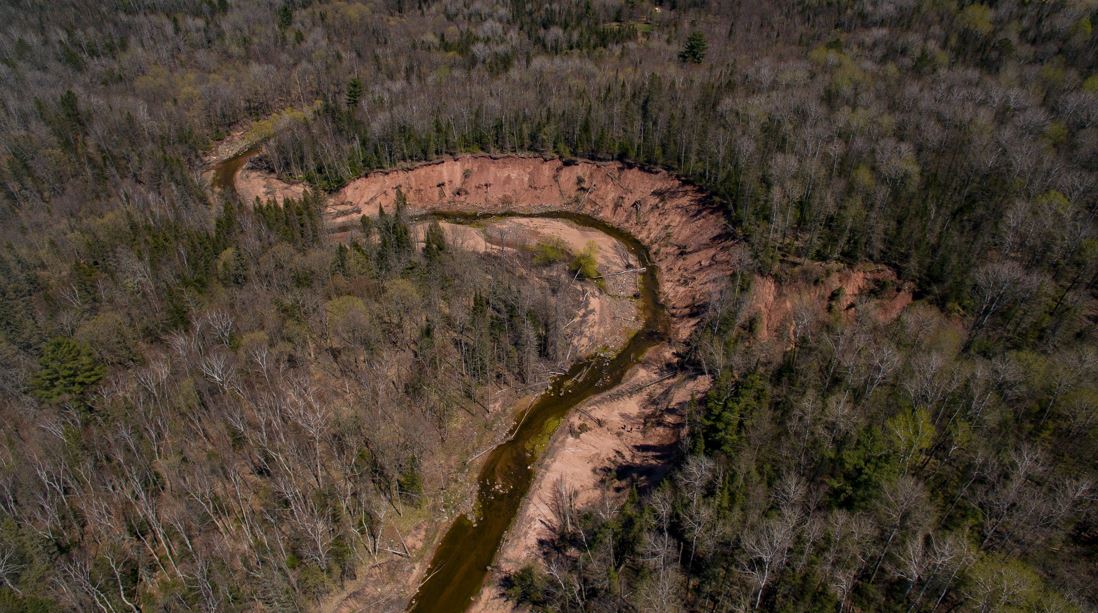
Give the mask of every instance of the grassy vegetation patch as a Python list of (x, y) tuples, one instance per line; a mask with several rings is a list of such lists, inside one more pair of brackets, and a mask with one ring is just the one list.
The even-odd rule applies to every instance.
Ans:
[(573, 256), (572, 255), (566, 244), (559, 238), (552, 238), (538, 241), (532, 248), (533, 254), (533, 260), (536, 265), (546, 266), (566, 261)]
[(548, 419), (540, 433), (536, 436), (531, 438), (526, 444), (527, 451), (533, 456), (540, 456), (545, 450), (550, 442), (551, 438), (563, 419), (563, 416), (559, 416)]
[(570, 269), (579, 278), (595, 281), (601, 289), (603, 286), (603, 278), (598, 268), (597, 255), (598, 248), (594, 242), (588, 242), (584, 249), (573, 257)]

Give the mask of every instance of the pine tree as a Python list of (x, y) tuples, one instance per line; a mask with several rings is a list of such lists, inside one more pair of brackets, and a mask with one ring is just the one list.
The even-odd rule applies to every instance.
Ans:
[(437, 221), (432, 221), (428, 226), (425, 233), (423, 253), (428, 262), (436, 262), (446, 250), (446, 245), (445, 236)]
[(33, 377), (31, 383), (33, 394), (40, 399), (49, 402), (62, 401), (82, 398), (85, 392), (101, 380), (105, 373), (105, 368), (97, 363), (92, 352), (88, 346), (68, 338), (58, 337), (48, 342), (39, 361), (39, 370)]
[(704, 35), (699, 31), (695, 31), (690, 34), (684, 47), (679, 55), (679, 59), (685, 63), (701, 64), (704, 59), (708, 45)]
[(352, 108), (356, 107), (361, 99), (363, 91), (363, 83), (358, 77), (351, 79), (348, 85), (345, 100), (347, 107)]
[(747, 418), (769, 404), (769, 387), (765, 379), (758, 373), (752, 373), (736, 383), (734, 388), (730, 394), (723, 392), (720, 386), (715, 387), (710, 393), (706, 403), (705, 411), (700, 420), (705, 451), (713, 453), (720, 452), (730, 456), (735, 452), (735, 447)]
[(289, 4), (284, 4), (277, 10), (277, 21), (279, 29), (282, 30), (289, 28), (293, 21), (293, 7)]

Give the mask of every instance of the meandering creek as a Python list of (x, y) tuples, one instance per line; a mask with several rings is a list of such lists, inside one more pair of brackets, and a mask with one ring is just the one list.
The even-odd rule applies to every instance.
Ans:
[[(667, 319), (658, 297), (657, 272), (645, 247), (631, 235), (588, 216), (565, 212), (536, 213), (504, 213), (491, 216), (534, 217), (562, 219), (604, 232), (624, 244), (645, 267), (640, 286), (640, 303), (643, 325), (613, 357), (598, 355), (579, 360), (568, 372), (553, 379), (548, 387), (527, 410), (515, 417), (517, 428), (512, 437), (490, 452), (480, 472), (474, 517), (463, 516), (454, 521), (438, 546), (423, 583), (410, 604), (410, 610), (416, 612), (463, 612), (479, 592), (489, 568), (532, 483), (537, 461), (552, 433), (571, 409), (593, 396), (617, 386), (627, 371), (641, 359), (646, 351), (666, 338)], [(435, 213), (436, 217), (452, 222), (469, 223), (489, 216), (457, 213)]]
[[(466, 610), (481, 590), (490, 566), (534, 479), (536, 465), (551, 436), (570, 410), (593, 396), (607, 391), (620, 384), (628, 370), (640, 361), (645, 352), (667, 338), (668, 318), (660, 301), (657, 269), (646, 247), (630, 234), (588, 215), (562, 211), (532, 213), (500, 212), (489, 214), (427, 211), (427, 215), (452, 223), (471, 224), (490, 218), (513, 217), (561, 219), (605, 233), (623, 244), (644, 267), (640, 280), (638, 306), (643, 322), (642, 326), (616, 355), (594, 355), (579, 360), (564, 374), (552, 379), (547, 389), (524, 411), (516, 415), (512, 436), (489, 452), (479, 473), (475, 509), (472, 517), (463, 516), (454, 521), (438, 544), (424, 580), (409, 605), (409, 610), (417, 612), (458, 612)], [(253, 147), (220, 162), (214, 167), (212, 181), (214, 188), (232, 191), (236, 174), (259, 149)]]

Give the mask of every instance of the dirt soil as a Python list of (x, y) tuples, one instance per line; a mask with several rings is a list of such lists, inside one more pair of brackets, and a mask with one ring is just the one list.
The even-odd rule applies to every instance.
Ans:
[(861, 312), (883, 322), (893, 321), (912, 300), (912, 289), (910, 284), (900, 282), (894, 271), (884, 265), (862, 264), (849, 268), (839, 265), (809, 262), (790, 267), (786, 280), (780, 282), (772, 277), (755, 276), (746, 314), (757, 318), (759, 323), (757, 337), (762, 341), (784, 338), (792, 342), (794, 314), (798, 311), (807, 309), (819, 318), (827, 308), (850, 320)]
[(253, 204), (257, 198), (262, 202), (273, 200), (280, 203), (286, 198), (300, 199), (306, 193), (306, 185), (298, 183), (287, 183), (276, 178), (266, 172), (245, 167), (236, 175), (235, 186), (239, 196), (244, 203)]

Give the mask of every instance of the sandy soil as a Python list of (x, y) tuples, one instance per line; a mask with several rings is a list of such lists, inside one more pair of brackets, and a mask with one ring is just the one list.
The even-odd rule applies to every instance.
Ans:
[[(234, 185), (242, 202), (249, 205), (253, 203), (257, 197), (262, 201), (273, 200), (280, 203), (286, 198), (301, 198), (308, 188), (304, 183), (292, 183), (281, 180), (269, 172), (249, 167), (250, 158), (234, 177)], [(204, 166), (202, 177), (208, 183), (212, 183), (216, 166), (220, 163), (245, 152), (256, 143), (248, 139), (248, 132), (244, 129), (237, 129), (219, 143), (203, 158)]]
[(850, 268), (826, 265), (816, 262), (810, 262), (793, 268), (789, 273), (790, 280), (780, 283), (770, 277), (755, 276), (747, 315), (757, 317), (759, 322), (758, 337), (762, 340), (786, 338), (792, 341), (795, 310), (810, 308), (818, 318), (826, 311), (830, 302), (832, 310), (848, 320), (858, 315), (857, 307), (862, 306), (878, 321), (886, 322), (895, 319), (912, 300), (912, 287), (898, 280), (894, 271), (883, 265), (863, 264)]
[(203, 162), (208, 166), (212, 166), (223, 160), (230, 158), (245, 150), (253, 144), (247, 138), (247, 131), (246, 127), (238, 127), (230, 132), (226, 137), (216, 143), (214, 147), (203, 157)]
[(280, 203), (286, 198), (300, 199), (306, 191), (306, 185), (298, 183), (287, 183), (276, 178), (266, 172), (252, 169), (244, 168), (236, 175), (235, 186), (242, 202), (246, 204), (252, 204), (257, 197), (262, 202), (273, 200)]

